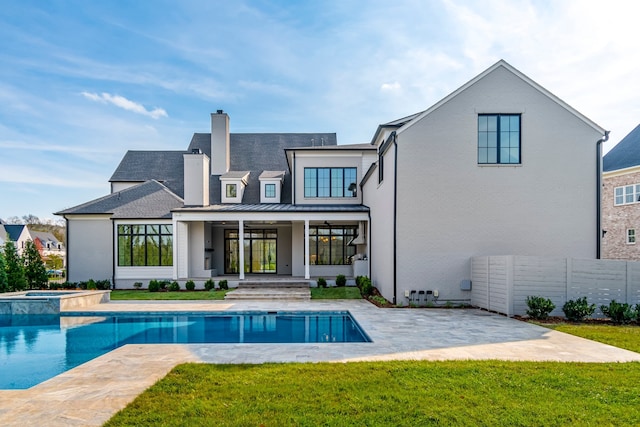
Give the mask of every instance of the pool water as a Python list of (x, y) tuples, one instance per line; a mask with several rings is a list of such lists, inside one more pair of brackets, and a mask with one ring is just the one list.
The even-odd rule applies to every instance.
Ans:
[(23, 389), (28, 388), (126, 344), (205, 343), (315, 343), (370, 342), (368, 337), (348, 312), (268, 312), (252, 312), (248, 313), (222, 313), (218, 314), (176, 313), (151, 314), (147, 313), (84, 313), (80, 315), (26, 315), (0, 316), (0, 389)]

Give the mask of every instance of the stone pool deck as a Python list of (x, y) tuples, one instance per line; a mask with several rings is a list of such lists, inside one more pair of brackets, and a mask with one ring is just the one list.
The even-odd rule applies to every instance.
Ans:
[(168, 312), (175, 311), (301, 311), (348, 310), (372, 339), (373, 343), (251, 344), (127, 345), (75, 368), (27, 390), (0, 390), (0, 426), (44, 425), (49, 426), (100, 426), (180, 362), (221, 363), (306, 362), (336, 362), (390, 360), (440, 360), (493, 359), (519, 361), (612, 362), (640, 361), (640, 354), (540, 327), (476, 309), (381, 309), (363, 300), (324, 300), (304, 302), (284, 301), (118, 301), (75, 310), (96, 312), (123, 311)]

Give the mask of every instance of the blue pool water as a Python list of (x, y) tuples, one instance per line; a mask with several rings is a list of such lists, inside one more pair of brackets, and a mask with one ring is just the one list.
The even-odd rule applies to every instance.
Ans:
[(275, 312), (200, 314), (194, 313), (83, 313), (79, 315), (26, 315), (0, 316), (0, 389), (26, 389), (126, 344), (201, 343), (306, 343), (369, 342), (370, 340), (348, 312)]

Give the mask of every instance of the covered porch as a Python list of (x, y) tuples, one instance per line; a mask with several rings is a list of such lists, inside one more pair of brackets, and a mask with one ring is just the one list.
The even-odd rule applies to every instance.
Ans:
[[(205, 208), (179, 209), (173, 213), (174, 244), (173, 249), (173, 280), (201, 280), (213, 277), (225, 278), (230, 282), (249, 280), (271, 280), (281, 278), (297, 278), (309, 280), (315, 277), (330, 278), (340, 274), (350, 277), (369, 274), (369, 246), (366, 241), (369, 231), (368, 209), (363, 206), (341, 207), (330, 209), (307, 206), (289, 206), (289, 210), (282, 212), (283, 205), (273, 205), (270, 210), (263, 205), (256, 205), (260, 210), (251, 210), (244, 206), (231, 205)], [(234, 209), (243, 208), (242, 212)]]

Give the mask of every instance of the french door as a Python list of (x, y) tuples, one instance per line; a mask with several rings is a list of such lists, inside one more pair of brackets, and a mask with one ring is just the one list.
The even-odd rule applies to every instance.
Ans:
[[(244, 236), (244, 273), (270, 273), (275, 274), (277, 271), (277, 230), (273, 229), (245, 229)], [(232, 274), (239, 273), (239, 234), (237, 230), (225, 230), (225, 274)]]

